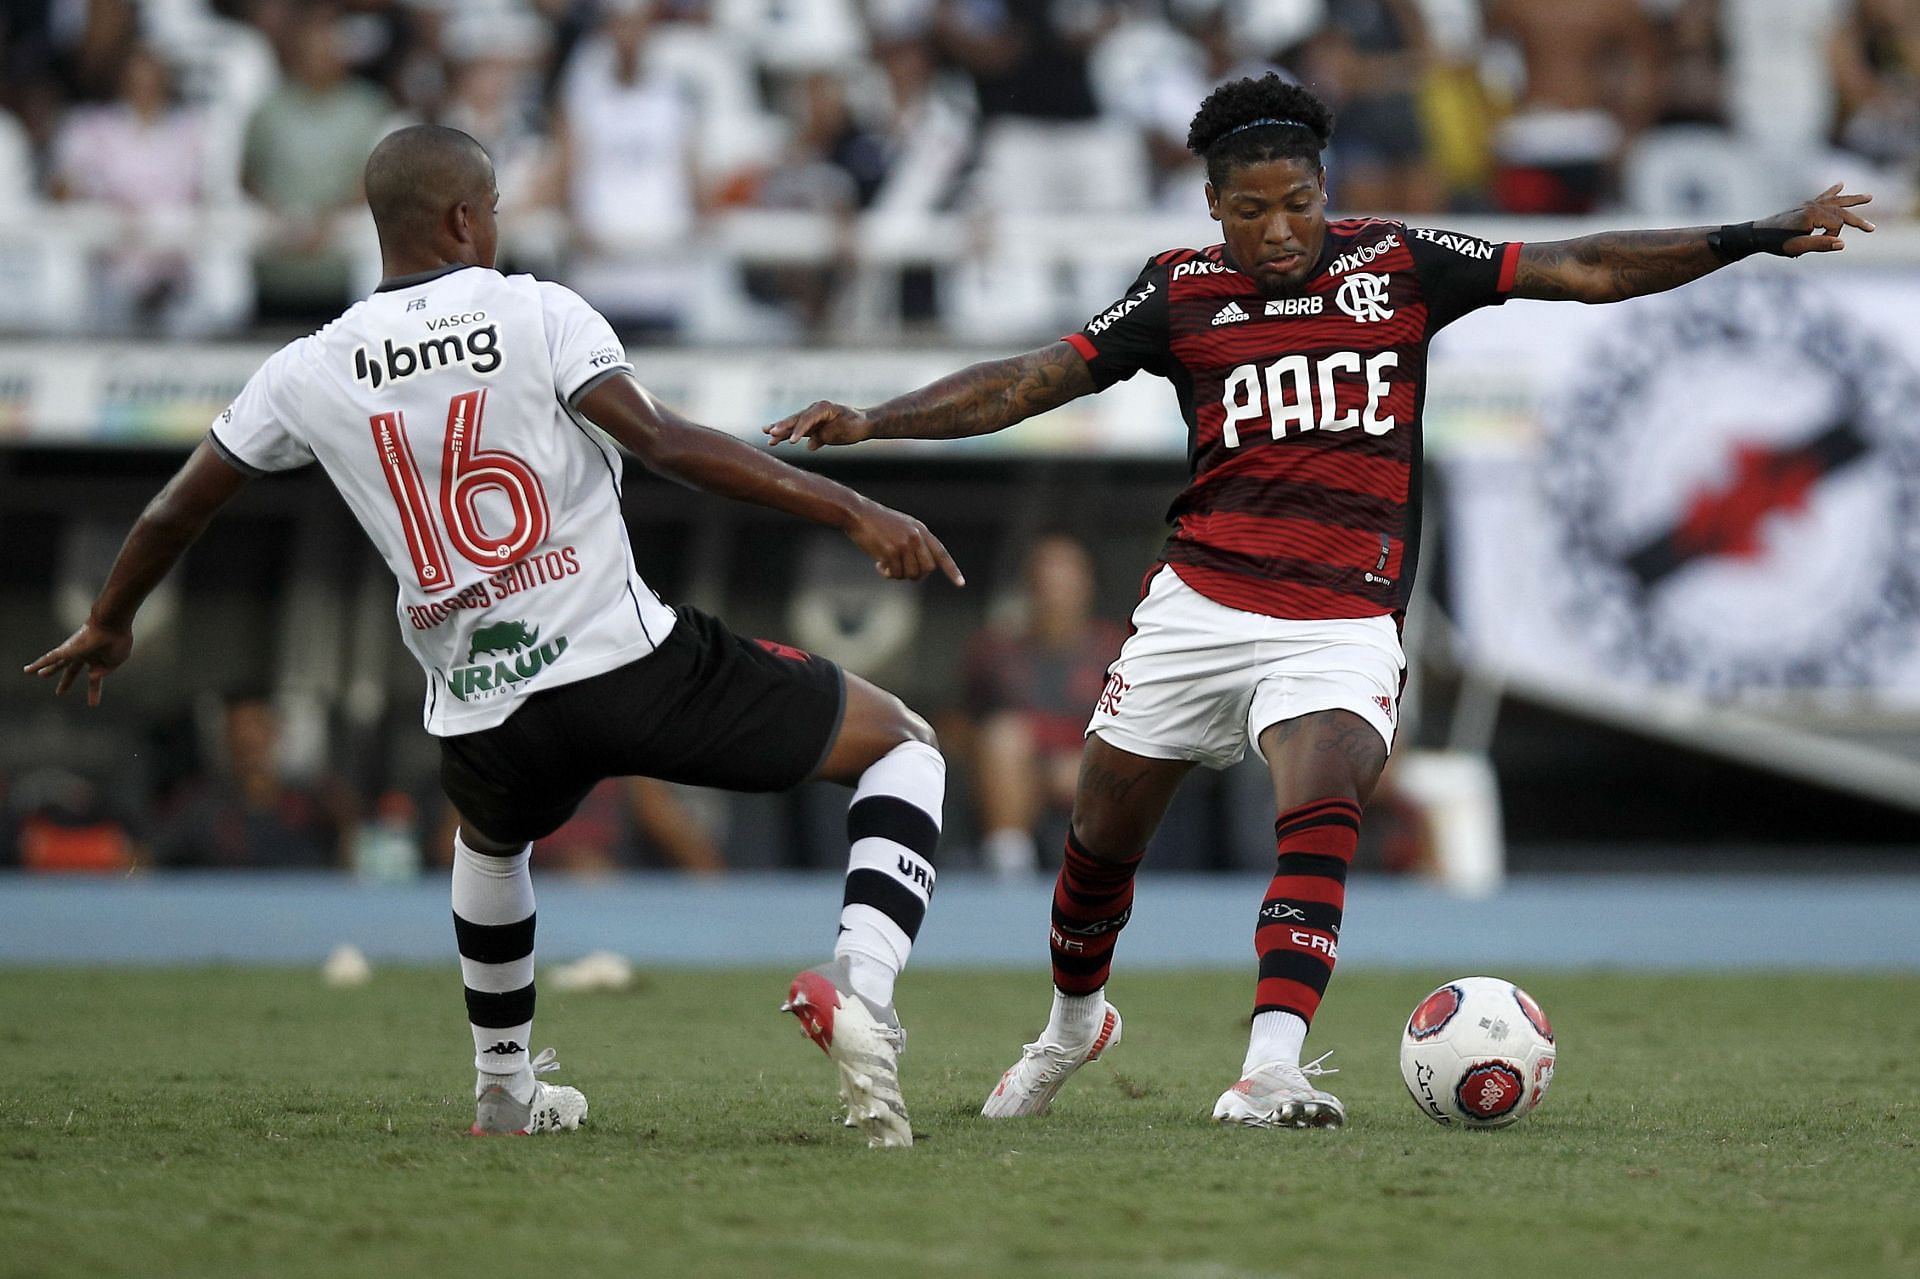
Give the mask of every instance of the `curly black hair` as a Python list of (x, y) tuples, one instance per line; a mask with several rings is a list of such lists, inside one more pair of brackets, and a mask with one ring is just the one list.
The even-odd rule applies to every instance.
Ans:
[(1220, 85), (1205, 98), (1191, 123), (1187, 146), (1206, 161), (1210, 181), (1218, 188), (1224, 184), (1234, 166), (1283, 158), (1305, 159), (1318, 166), (1322, 149), (1329, 143), (1333, 130), (1333, 115), (1329, 108), (1309, 91), (1270, 72), (1258, 79), (1244, 78)]

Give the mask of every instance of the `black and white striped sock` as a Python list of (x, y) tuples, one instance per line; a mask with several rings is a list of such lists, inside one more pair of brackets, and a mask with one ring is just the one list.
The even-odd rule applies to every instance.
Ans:
[(894, 980), (906, 963), (934, 889), (935, 874), (931, 859), (938, 841), (943, 807), (946, 765), (937, 748), (911, 740), (896, 747), (863, 772), (848, 813), (849, 863), (835, 956), (847, 958), (855, 991), (883, 1006), (892, 1005)]
[(452, 877), (452, 906), (469, 1020), (474, 1040), (476, 1070), (486, 1073), (531, 1077), (529, 1045), (536, 995), (534, 977), (535, 902), (529, 867), (531, 844), (512, 856), (494, 856), (476, 852), (456, 833)]

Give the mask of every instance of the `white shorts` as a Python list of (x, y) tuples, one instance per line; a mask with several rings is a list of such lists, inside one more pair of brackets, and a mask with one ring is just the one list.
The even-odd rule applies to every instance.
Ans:
[(1208, 599), (1182, 581), (1172, 568), (1162, 567), (1132, 616), (1134, 630), (1109, 670), (1109, 678), (1086, 730), (1119, 749), (1150, 758), (1191, 760), (1218, 769), (1237, 763), (1267, 726), (1314, 712), (1340, 708), (1360, 716), (1377, 730), (1391, 751), (1405, 659), (1392, 617), (1309, 621), (1280, 619), (1234, 609)]

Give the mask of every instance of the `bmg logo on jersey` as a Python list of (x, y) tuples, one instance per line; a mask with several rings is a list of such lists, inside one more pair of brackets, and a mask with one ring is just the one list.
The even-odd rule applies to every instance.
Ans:
[(498, 370), (503, 361), (497, 327), (492, 323), (463, 333), (425, 338), (416, 343), (396, 343), (390, 338), (383, 342), (381, 351), (370, 355), (367, 346), (357, 348), (354, 355), (355, 378), (375, 388), (390, 382), (399, 382), (420, 374), (459, 364), (480, 375), (489, 375)]

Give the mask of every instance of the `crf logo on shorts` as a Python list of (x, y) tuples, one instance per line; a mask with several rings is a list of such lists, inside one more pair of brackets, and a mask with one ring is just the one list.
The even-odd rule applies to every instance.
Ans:
[(1117, 714), (1120, 700), (1130, 687), (1127, 681), (1116, 672), (1109, 674), (1107, 683), (1097, 703), (1098, 712), (1108, 714)]

